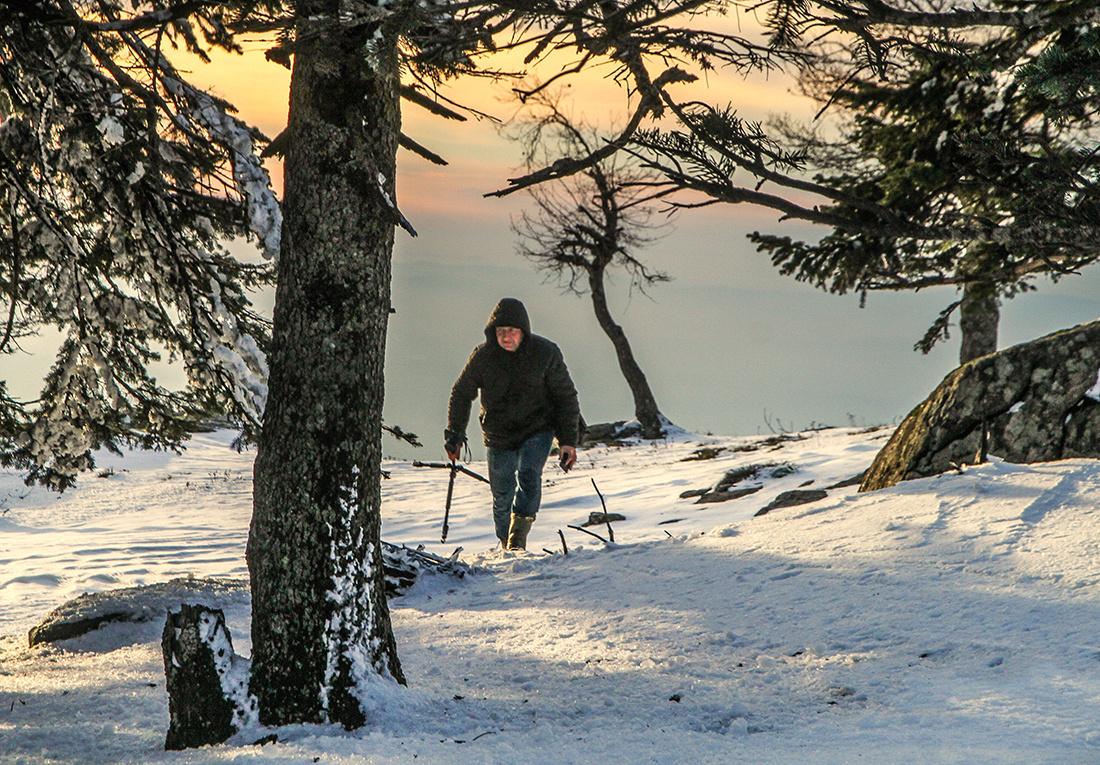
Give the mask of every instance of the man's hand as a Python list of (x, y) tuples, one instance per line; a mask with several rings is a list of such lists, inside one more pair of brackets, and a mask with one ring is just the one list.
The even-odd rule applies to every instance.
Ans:
[(577, 459), (577, 455), (576, 448), (572, 446), (561, 446), (560, 449), (559, 463), (562, 469), (567, 472), (573, 467)]
[(461, 449), (461, 445), (449, 444), (445, 444), (445, 452), (448, 458), (452, 462), (456, 462), (460, 460)]

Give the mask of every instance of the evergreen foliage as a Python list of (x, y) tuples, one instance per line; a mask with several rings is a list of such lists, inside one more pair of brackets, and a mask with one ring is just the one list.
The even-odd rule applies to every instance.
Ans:
[[(573, 55), (573, 63), (538, 89), (600, 62), (611, 62), (610, 74), (640, 96), (621, 135), (611, 144), (515, 180), (501, 194), (578, 171), (623, 145), (644, 120), (661, 116), (668, 85), (695, 79), (680, 63), (701, 69), (769, 67), (775, 62), (769, 49), (742, 36), (709, 30), (690, 19), (726, 9), (722, 0), (665, 0), (630, 4), (526, 0), (468, 3), (403, 1), (379, 4), (350, 0), (320, 4), (334, 12), (302, 21), (304, 3), (250, 0), (184, 2), (95, 0), (11, 2), (0, 8), (0, 294), (0, 354), (18, 359), (20, 340), (43, 331), (60, 332), (58, 359), (36, 402), (0, 396), (0, 463), (25, 469), (30, 479), (62, 490), (93, 465), (92, 450), (125, 444), (176, 449), (205, 415), (230, 416), (251, 440), (257, 431), (266, 396), (268, 324), (251, 309), (249, 291), (273, 281), (273, 261), (257, 264), (230, 255), (224, 244), (230, 237), (250, 237), (270, 259), (280, 250), (280, 213), (257, 153), (285, 154), (286, 134), (271, 141), (234, 116), (232, 106), (192, 86), (172, 65), (171, 56), (180, 48), (205, 59), (211, 47), (240, 52), (238, 37), (249, 32), (276, 35), (267, 58), (290, 67), (294, 53), (313, 36), (339, 39), (370, 61), (383, 37), (399, 39), (403, 99), (451, 119), (463, 119), (464, 108), (438, 95), (438, 85), (458, 75), (501, 75), (476, 63), (479, 55), (523, 46), (529, 66), (555, 54)], [(185, 390), (169, 390), (155, 380), (148, 365), (163, 356), (183, 363), (189, 381)], [(433, 161), (445, 160), (409, 136), (400, 135), (401, 146)], [(390, 199), (391, 215), (399, 225), (414, 231)]]
[[(1065, 79), (1065, 46), (1087, 55), (1093, 45), (1075, 28), (1056, 32), (1063, 45), (1046, 47), (1025, 86), (1013, 75), (1016, 67), (1033, 55), (1007, 32), (980, 43), (910, 47), (904, 61), (891, 63), (888, 79), (851, 78), (839, 85), (835, 74), (816, 95), (844, 110), (845, 123), (840, 141), (819, 144), (808, 152), (820, 172), (817, 182), (888, 210), (928, 232), (913, 236), (884, 233), (872, 222), (838, 228), (814, 244), (757, 233), (752, 238), (782, 272), (836, 292), (919, 288), (936, 284), (984, 283), (1006, 298), (1030, 289), (1037, 273), (1061, 276), (1094, 262), (1100, 253), (1078, 235), (1082, 227), (1095, 227), (1098, 212), (1095, 183), (1098, 159), (1085, 149), (1092, 143), (1093, 116), (1080, 96), (1086, 78)], [(947, 306), (916, 347), (926, 352), (948, 333), (952, 311), (965, 303), (966, 297)], [(861, 214), (843, 202), (831, 210), (860, 221)]]
[[(265, 396), (265, 322), (251, 310), (248, 291), (272, 280), (272, 267), (239, 261), (224, 245), (232, 237), (251, 237), (273, 258), (279, 250), (280, 213), (255, 150), (264, 137), (232, 115), (228, 105), (189, 85), (162, 55), (169, 43), (198, 49), (195, 26), (184, 22), (164, 25), (152, 36), (112, 30), (125, 16), (121, 4), (52, 2), (5, 5), (0, 11), (0, 290), (5, 306), (0, 351), (9, 364), (19, 359), (19, 341), (47, 327), (60, 334), (58, 355), (37, 402), (0, 397), (0, 463), (28, 470), (28, 478), (60, 490), (71, 484), (78, 471), (93, 467), (91, 450), (125, 443), (150, 448), (177, 447), (204, 414), (225, 412), (251, 431), (258, 426)], [(154, 379), (148, 367), (165, 353), (184, 364), (191, 385), (184, 391), (167, 390)], [(194, 17), (207, 43), (228, 47), (222, 9)]]
[[(972, 294), (1005, 298), (1030, 289), (1039, 273), (1055, 278), (1075, 272), (1100, 257), (1097, 247), (1100, 158), (1096, 153), (1097, 2), (988, 2), (960, 8), (936, 0), (818, 3), (779, 0), (768, 4), (775, 43), (801, 50), (801, 84), (835, 120), (815, 130), (780, 122), (772, 138), (785, 148), (766, 152), (757, 138), (745, 153), (745, 125), (729, 110), (699, 106), (675, 130), (643, 134), (637, 144), (652, 166), (664, 173), (670, 188), (702, 192), (710, 202), (763, 204), (787, 216), (826, 225), (833, 230), (815, 242), (757, 232), (750, 237), (783, 273), (836, 293), (918, 289), (935, 285), (986, 285)], [(917, 346), (926, 351), (948, 332), (951, 315), (970, 294), (947, 307)]]

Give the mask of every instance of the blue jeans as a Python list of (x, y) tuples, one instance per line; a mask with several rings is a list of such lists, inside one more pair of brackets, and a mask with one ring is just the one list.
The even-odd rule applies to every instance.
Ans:
[(487, 451), (489, 479), (493, 498), (493, 514), (497, 539), (507, 540), (512, 514), (533, 518), (537, 515), (541, 499), (542, 470), (548, 458), (553, 439), (553, 432), (543, 431), (528, 437), (517, 450), (498, 449), (490, 447)]

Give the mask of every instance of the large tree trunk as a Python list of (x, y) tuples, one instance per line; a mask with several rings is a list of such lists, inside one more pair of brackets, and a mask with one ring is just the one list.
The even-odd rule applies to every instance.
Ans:
[(255, 467), (254, 512), (247, 551), (253, 600), (251, 689), (258, 700), (263, 725), (334, 721), (352, 729), (364, 723), (356, 679), (378, 673), (403, 682), (385, 598), (380, 533), (381, 414), (383, 403), (383, 361), (389, 305), (390, 260), (393, 241), (395, 156), (400, 123), (396, 48), (377, 39), (369, 52), (344, 35), (337, 21), (337, 0), (315, 0), (296, 4), (300, 18), (291, 89), (285, 176), (284, 224), (270, 361), (269, 397)]
[(984, 283), (967, 283), (964, 287), (963, 298), (960, 307), (959, 327), (961, 336), (960, 365), (997, 351), (999, 316), (999, 306), (996, 286)]
[(661, 438), (664, 434), (661, 414), (645, 375), (634, 358), (631, 347), (623, 329), (613, 319), (608, 308), (603, 281), (603, 268), (596, 267), (589, 270), (590, 292), (595, 313), (599, 324), (614, 346), (620, 367), (634, 398), (635, 416), (642, 427), (642, 434), (644, 438), (654, 439)]

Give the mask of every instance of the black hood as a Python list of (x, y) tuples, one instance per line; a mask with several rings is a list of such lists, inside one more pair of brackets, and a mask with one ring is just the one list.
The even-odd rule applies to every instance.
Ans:
[(485, 329), (485, 334), (488, 342), (496, 345), (496, 327), (514, 327), (522, 330), (524, 334), (524, 343), (531, 334), (529, 317), (523, 304), (520, 300), (513, 298), (504, 298), (497, 304), (490, 317)]

